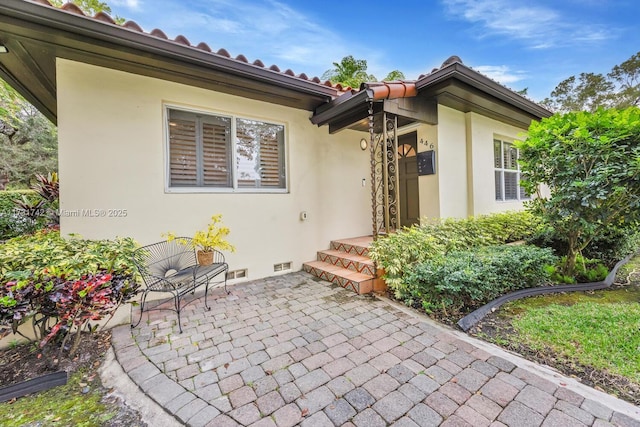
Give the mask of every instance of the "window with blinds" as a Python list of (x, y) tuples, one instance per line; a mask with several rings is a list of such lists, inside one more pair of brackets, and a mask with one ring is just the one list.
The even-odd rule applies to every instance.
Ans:
[(494, 139), (494, 157), (495, 179), (495, 199), (499, 201), (525, 200), (530, 198), (520, 185), (521, 176), (517, 160), (519, 155), (518, 151), (512, 143), (504, 141), (498, 139)]
[(286, 189), (286, 180), (284, 146), (284, 126), (241, 118), (224, 117), (172, 109), (168, 109), (168, 159), (169, 188), (188, 188), (193, 187), (239, 189)]
[(237, 155), (236, 159), (238, 175), (238, 187), (249, 188), (285, 188), (285, 180), (283, 150), (284, 146), (284, 127), (280, 125), (274, 125), (246, 119), (236, 119)]

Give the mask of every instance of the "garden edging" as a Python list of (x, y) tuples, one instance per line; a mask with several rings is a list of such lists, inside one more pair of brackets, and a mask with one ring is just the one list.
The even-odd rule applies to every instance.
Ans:
[(457, 324), (465, 333), (486, 316), (498, 308), (505, 303), (527, 297), (554, 293), (584, 291), (596, 290), (609, 288), (613, 284), (616, 275), (619, 268), (630, 260), (633, 255), (632, 253), (620, 261), (616, 264), (603, 281), (578, 284), (550, 286), (546, 286), (519, 290), (504, 295), (486, 304), (467, 315), (458, 321)]

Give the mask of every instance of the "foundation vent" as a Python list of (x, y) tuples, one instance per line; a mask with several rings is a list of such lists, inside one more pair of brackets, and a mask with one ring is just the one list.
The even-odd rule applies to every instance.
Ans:
[(231, 280), (244, 278), (248, 277), (248, 270), (246, 269), (239, 269), (241, 270), (236, 270), (227, 272), (227, 280)]
[(286, 262), (282, 263), (279, 263), (274, 265), (274, 272), (280, 272), (287, 271), (292, 269), (292, 262)]

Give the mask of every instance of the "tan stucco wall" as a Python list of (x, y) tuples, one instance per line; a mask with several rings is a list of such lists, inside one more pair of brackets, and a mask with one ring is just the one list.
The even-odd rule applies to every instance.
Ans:
[(440, 218), (453, 217), (463, 218), (469, 215), (467, 199), (467, 166), (466, 130), (465, 114), (456, 110), (438, 104), (438, 131), (437, 135), (438, 145), (437, 155), (438, 165), (437, 173), (440, 198)]
[[(419, 177), (420, 193), (420, 213), (423, 221), (433, 218), (444, 218), (451, 217), (462, 218), (470, 216), (512, 210), (522, 210), (523, 202), (500, 202), (495, 200), (493, 156), (493, 138), (498, 137), (508, 140), (519, 139), (526, 130), (509, 125), (475, 113), (464, 113), (439, 104), (438, 109), (438, 125), (422, 125), (416, 128), (418, 135), (418, 142), (422, 139), (433, 145), (436, 152), (436, 175)], [(428, 150), (430, 146), (418, 143), (419, 152)]]
[[(57, 65), (59, 160), (61, 187), (62, 234), (78, 233), (87, 238), (110, 238), (116, 236), (131, 236), (144, 244), (162, 240), (161, 233), (171, 231), (187, 236), (206, 225), (211, 214), (220, 213), (231, 230), (230, 241), (238, 248), (236, 253), (226, 255), (231, 270), (247, 268), (251, 279), (273, 275), (273, 264), (292, 261), (294, 270), (300, 270), (302, 262), (314, 259), (316, 251), (327, 247), (331, 239), (370, 234), (369, 158), (359, 147), (360, 133), (346, 131), (330, 136), (327, 128), (318, 128), (309, 122), (309, 112), (252, 100), (188, 86), (59, 59)], [(169, 193), (165, 192), (165, 126), (163, 114), (165, 104), (240, 116), (285, 124), (289, 190), (287, 194)], [(127, 217), (70, 217), (63, 214), (80, 209), (127, 209)], [(309, 213), (306, 221), (300, 221), (300, 211)], [(365, 177), (367, 186), (361, 186)]]
[(523, 209), (523, 202), (517, 201), (495, 201), (495, 187), (493, 141), (495, 137), (510, 141), (522, 138), (526, 129), (520, 128), (503, 123), (475, 113), (467, 113), (468, 153), (469, 187), (469, 204), (471, 208), (469, 214), (477, 215), (498, 212)]

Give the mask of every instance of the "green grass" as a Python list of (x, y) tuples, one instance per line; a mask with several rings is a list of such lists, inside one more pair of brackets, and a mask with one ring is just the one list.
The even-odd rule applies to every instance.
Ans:
[(540, 299), (520, 302), (512, 308), (520, 312), (511, 321), (517, 333), (512, 339), (538, 350), (549, 348), (571, 360), (600, 369), (605, 369), (612, 373), (621, 375), (640, 384), (640, 304), (634, 301), (622, 302), (612, 302), (594, 301), (585, 295), (581, 297), (573, 295), (573, 305), (562, 305), (555, 303), (547, 305), (541, 304)]
[[(87, 381), (82, 372), (72, 375), (67, 385), (54, 388), (44, 392), (21, 398), (13, 403), (0, 403), (0, 424), (5, 427), (29, 425), (38, 425), (43, 427), (56, 426), (99, 427), (116, 414), (101, 402), (102, 394), (99, 390), (99, 383), (97, 379), (92, 382)], [(82, 390), (89, 386), (89, 392), (83, 395)]]

